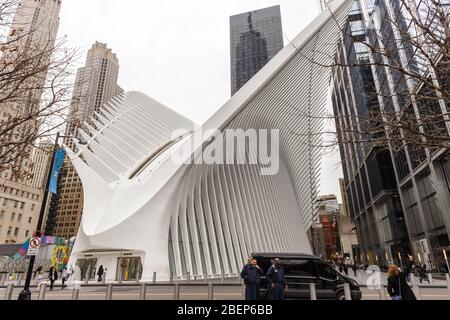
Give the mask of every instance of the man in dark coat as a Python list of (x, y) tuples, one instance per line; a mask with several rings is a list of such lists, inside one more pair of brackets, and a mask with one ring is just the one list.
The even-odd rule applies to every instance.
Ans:
[(55, 281), (58, 279), (58, 274), (56, 268), (53, 266), (51, 266), (49, 270), (48, 279), (50, 282), (50, 290), (54, 290), (53, 289)]
[(104, 269), (102, 264), (99, 268), (98, 272), (97, 273), (98, 278), (98, 282), (102, 282), (103, 278), (102, 278), (104, 273)]
[(244, 281), (245, 287), (245, 297), (246, 301), (253, 301), (257, 300), (257, 293), (258, 281), (260, 284), (260, 275), (261, 273), (259, 267), (254, 266), (252, 258), (249, 258), (247, 264), (243, 268), (241, 273), (241, 277)]
[(257, 275), (256, 282), (256, 300), (260, 300), (260, 291), (261, 281), (261, 277), (264, 276), (264, 272), (262, 270), (259, 266), (257, 262), (257, 260), (253, 260), (252, 263), (257, 272), (256, 277)]
[(270, 289), (269, 298), (272, 300), (284, 300), (285, 296), (285, 292), (288, 289), (285, 277), (285, 273), (283, 267), (281, 266), (281, 262), (278, 258), (274, 260), (274, 263), (269, 269), (266, 276), (269, 284), (269, 291)]

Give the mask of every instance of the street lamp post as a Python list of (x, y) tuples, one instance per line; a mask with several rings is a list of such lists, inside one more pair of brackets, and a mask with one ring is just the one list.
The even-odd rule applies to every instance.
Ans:
[[(58, 133), (56, 134), (55, 143), (52, 152), (51, 160), (49, 168), (47, 175), (47, 179), (45, 187), (39, 216), (35, 234), (37, 236), (42, 236), (42, 231), (43, 223), (45, 215), (47, 201), (48, 201), (50, 182), (51, 182), (52, 172), (55, 160), (55, 154), (58, 149), (59, 145), (58, 143), (60, 138), (74, 138), (80, 140), (80, 144), (84, 144), (81, 140), (75, 137), (63, 136)], [(19, 295), (18, 300), (31, 300), (31, 294), (30, 287), (36, 256), (31, 256), (29, 263), (25, 282), (24, 289)]]

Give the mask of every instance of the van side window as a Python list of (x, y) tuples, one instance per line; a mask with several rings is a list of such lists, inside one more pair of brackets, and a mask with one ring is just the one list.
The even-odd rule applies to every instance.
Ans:
[(317, 263), (317, 266), (318, 276), (322, 278), (332, 280), (336, 280), (337, 276), (338, 276), (336, 271), (327, 264), (323, 263)]
[(287, 276), (308, 277), (314, 277), (313, 268), (311, 261), (307, 260), (289, 260), (283, 262), (284, 264), (285, 271)]

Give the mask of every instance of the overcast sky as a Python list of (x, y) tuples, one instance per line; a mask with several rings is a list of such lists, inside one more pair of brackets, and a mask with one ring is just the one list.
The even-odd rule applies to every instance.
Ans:
[[(230, 75), (229, 16), (274, 5), (281, 5), (283, 28), (286, 44), (288, 39), (292, 39), (319, 14), (319, 0), (188, 0), (63, 0), (59, 36), (67, 36), (70, 47), (79, 48), (83, 53), (80, 63), (84, 64), (85, 53), (95, 41), (105, 42), (117, 55), (120, 62), (119, 84), (127, 91), (134, 90), (141, 91), (198, 123), (202, 124), (230, 98)], [(325, 159), (323, 169), (322, 194), (339, 193), (338, 179), (342, 174), (338, 165), (339, 159), (337, 155)]]

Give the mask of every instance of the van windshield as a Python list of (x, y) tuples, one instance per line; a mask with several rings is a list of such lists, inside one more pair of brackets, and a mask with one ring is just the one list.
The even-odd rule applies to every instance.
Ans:
[(337, 271), (332, 268), (332, 267), (325, 263), (319, 262), (321, 263), (317, 263), (317, 269), (318, 275), (321, 279), (322, 278), (329, 280), (333, 280), (333, 281), (339, 278), (339, 275)]

